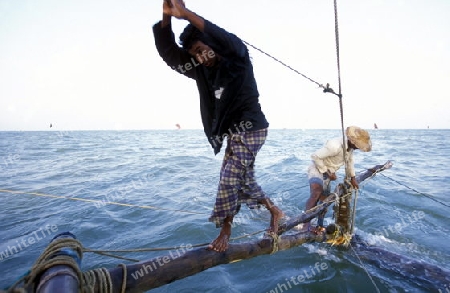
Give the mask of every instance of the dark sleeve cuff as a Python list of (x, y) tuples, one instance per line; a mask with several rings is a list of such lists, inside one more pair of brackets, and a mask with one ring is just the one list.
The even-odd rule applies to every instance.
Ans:
[(153, 25), (153, 32), (155, 39), (155, 43), (159, 51), (159, 49), (161, 49), (166, 48), (170, 46), (175, 43), (175, 38), (173, 33), (171, 23), (164, 27), (161, 27), (161, 21), (160, 21)]

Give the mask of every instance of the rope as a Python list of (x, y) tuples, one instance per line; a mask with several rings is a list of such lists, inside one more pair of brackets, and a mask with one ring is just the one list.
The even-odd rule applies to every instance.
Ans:
[[(89, 271), (83, 273), (83, 285), (84, 293), (113, 293), (114, 289), (111, 277), (109, 271), (105, 268), (101, 268)], [(123, 275), (122, 282), (120, 290), (121, 293), (126, 293), (127, 275), (126, 265), (121, 264), (123, 271)], [(96, 290), (96, 284), (98, 284), (98, 289)]]
[(337, 0), (334, 0), (334, 4), (335, 22), (335, 29), (336, 49), (337, 60), (338, 78), (339, 92), (338, 94), (339, 98), (342, 98), (341, 80), (340, 73), (340, 63), (339, 36), (338, 16), (337, 7)]
[(352, 215), (351, 218), (351, 224), (350, 235), (353, 235), (354, 233), (354, 225), (356, 213), (356, 209), (357, 199), (359, 194), (358, 190), (355, 190), (355, 195), (353, 203)]
[(323, 88), (323, 92), (326, 93), (331, 93), (335, 95), (337, 95), (329, 85), (329, 83), (326, 84), (326, 86), (316, 81), (302, 73), (288, 65), (287, 64), (268, 53), (244, 40), (242, 40), (244, 43), (258, 51), (272, 59), (289, 69), (300, 75), (306, 79), (314, 83), (320, 87), (321, 88)]
[(383, 174), (380, 175), (382, 175), (386, 178), (390, 179), (391, 181), (395, 182), (400, 185), (417, 193), (418, 194), (422, 195), (434, 201), (439, 203), (444, 206), (449, 207), (450, 207), (450, 205), (439, 200), (432, 196), (421, 192), (402, 183), (387, 176)]
[(193, 211), (183, 210), (169, 209), (151, 206), (145, 205), (136, 205), (117, 202), (113, 202), (107, 201), (107, 202), (100, 200), (96, 200), (81, 198), (65, 196), (47, 194), (34, 192), (18, 191), (11, 190), (5, 189), (0, 189), (0, 192), (4, 193), (32, 195), (36, 196), (56, 198), (61, 199), (65, 199), (79, 201), (94, 203), (98, 203), (102, 205), (106, 205), (107, 204), (120, 206), (131, 207), (135, 207), (145, 209), (150, 209), (164, 211), (168, 211), (184, 213), (195, 214), (207, 214), (205, 211), (205, 213)]
[(272, 250), (270, 254), (272, 254), (278, 252), (279, 248), (279, 235), (276, 233), (271, 232), (266, 234), (271, 237), (273, 239), (273, 243)]
[[(59, 254), (63, 248), (65, 249), (69, 248), (76, 252), (79, 258), (81, 259), (82, 255), (81, 243), (74, 239), (63, 238), (65, 239), (57, 239), (50, 243), (44, 252), (40, 256), (28, 273), (13, 284), (6, 292), (15, 292), (17, 285), (24, 281), (25, 287), (32, 288), (32, 292), (36, 291), (35, 284), (36, 280), (40, 278), (41, 274), (50, 268), (57, 265), (64, 265), (69, 267), (74, 271), (64, 270), (58, 274), (68, 274), (74, 277), (80, 285), (79, 289), (81, 293), (82, 287), (80, 283), (82, 279), (82, 273), (75, 259), (65, 254)], [(45, 281), (59, 273), (51, 275), (43, 281)], [(72, 272), (75, 271), (75, 274)]]
[[(108, 270), (104, 268), (100, 268), (94, 270), (88, 271), (83, 273), (83, 291), (81, 292), (88, 293), (113, 293), (113, 287), (111, 277)], [(95, 286), (98, 282), (98, 291), (95, 290)]]
[(380, 293), (381, 292), (375, 282), (370, 274), (362, 261), (359, 256), (354, 249), (353, 246), (350, 245), (351, 248), (355, 255), (358, 259), (362, 267), (366, 273), (372, 283), (373, 284), (376, 291), (376, 292)]
[(121, 268), (122, 266), (123, 272), (122, 285), (121, 289), (121, 293), (124, 293), (126, 291), (127, 275), (127, 266), (124, 264), (120, 264)]
[[(82, 272), (76, 260), (65, 252), (69, 249), (76, 252), (78, 258), (81, 259), (83, 254), (83, 249), (81, 244), (78, 240), (69, 238), (54, 239), (42, 253), (28, 273), (13, 284), (6, 292), (10, 293), (21, 292), (25, 292), (25, 288), (31, 288), (32, 292), (39, 291), (39, 288), (52, 278), (59, 275), (68, 275), (76, 279), (79, 286), (78, 291), (82, 293), (113, 293), (113, 287), (109, 271), (105, 268), (100, 268), (86, 272)], [(42, 274), (51, 268), (59, 265), (63, 265), (69, 267), (50, 274), (42, 279)], [(122, 281), (121, 292), (125, 293), (127, 273), (125, 264), (121, 264), (124, 272)], [(23, 288), (16, 288), (21, 282), (25, 283)], [(36, 284), (39, 280), (39, 285), (36, 289)], [(95, 290), (98, 283), (98, 290)]]
[[(337, 95), (339, 98), (340, 117), (341, 127), (343, 142), (344, 151), (343, 152), (343, 158), (345, 166), (345, 173), (347, 177), (349, 173), (349, 168), (346, 156), (346, 152), (345, 148), (346, 144), (346, 140), (344, 126), (344, 116), (342, 96), (341, 70), (340, 63), (340, 53), (339, 34), (338, 13), (337, 4), (337, 0), (334, 0), (335, 27), (336, 56), (337, 67), (338, 81), (339, 91)], [(350, 235), (353, 235), (354, 229), (354, 224), (356, 213), (356, 207), (358, 195), (358, 190), (355, 190), (355, 196), (353, 200), (352, 212), (351, 219)]]
[[(339, 36), (338, 15), (337, 6), (337, 2), (338, 1), (334, 0), (334, 4), (335, 24), (335, 32), (336, 54), (337, 69), (338, 77), (338, 81), (339, 91), (337, 95), (339, 98), (340, 118), (343, 143), (344, 148), (345, 148), (346, 144), (344, 129), (344, 115), (343, 111), (342, 92), (341, 78), (340, 65), (340, 53)], [(343, 156), (345, 167), (346, 174), (348, 174), (348, 166), (346, 158), (346, 151), (344, 149)]]

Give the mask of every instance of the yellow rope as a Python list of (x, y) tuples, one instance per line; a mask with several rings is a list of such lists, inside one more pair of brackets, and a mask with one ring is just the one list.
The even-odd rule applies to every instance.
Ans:
[[(73, 276), (77, 281), (79, 285), (79, 292), (86, 293), (91, 293), (95, 292), (104, 293), (113, 293), (113, 285), (109, 271), (105, 268), (100, 268), (86, 272), (82, 272), (74, 258), (65, 254), (57, 255), (63, 249), (70, 249), (75, 251), (80, 259), (82, 258), (82, 245), (78, 240), (69, 238), (54, 239), (36, 261), (28, 274), (20, 279), (12, 286), (8, 289), (8, 293), (25, 292), (23, 288), (16, 288), (19, 284), (23, 282), (25, 288), (31, 288), (33, 292), (37, 290), (37, 284), (38, 280), (42, 284), (58, 274), (56, 273), (43, 280), (41, 278), (42, 274), (49, 269), (55, 266), (60, 265), (68, 266), (71, 270), (64, 270), (60, 272), (61, 273)], [(122, 264), (123, 272), (122, 284), (120, 292), (124, 293), (126, 288), (127, 278), (127, 272), (126, 265)], [(99, 290), (94, 290), (97, 284)]]
[(169, 209), (157, 207), (146, 205), (136, 205), (117, 202), (113, 202), (109, 201), (106, 202), (101, 200), (96, 200), (81, 198), (64, 196), (47, 194), (35, 192), (17, 191), (5, 189), (0, 189), (0, 192), (4, 193), (17, 194), (22, 194), (53, 198), (64, 199), (94, 203), (98, 203), (103, 205), (107, 204), (120, 206), (131, 207), (146, 209), (160, 210), (176, 212), (195, 214), (208, 214), (206, 213), (191, 211), (183, 210)]
[[(83, 288), (83, 293), (92, 293), (96, 292), (101, 293), (113, 293), (113, 286), (112, 282), (111, 277), (108, 270), (104, 268), (99, 268), (94, 270), (88, 271), (83, 273), (83, 280), (82, 284)], [(95, 287), (98, 282), (98, 290), (95, 290)], [(120, 292), (125, 292), (124, 290)], [(126, 278), (125, 281), (126, 283)], [(122, 287), (123, 289), (123, 284)]]
[(82, 273), (76, 262), (72, 257), (65, 255), (60, 255), (54, 256), (63, 248), (69, 248), (75, 251), (81, 259), (82, 255), (81, 243), (74, 239), (63, 238), (65, 239), (57, 239), (51, 242), (44, 252), (40, 256), (31, 269), (29, 273), (17, 281), (7, 292), (16, 292), (18, 284), (24, 281), (26, 288), (31, 288), (35, 291), (36, 281), (41, 275), (44, 272), (50, 268), (57, 265), (63, 265), (68, 266), (73, 269), (76, 273), (74, 274), (70, 272), (72, 276), (76, 278), (80, 284), (79, 289), (82, 290), (80, 282), (82, 279)]
[(272, 237), (273, 241), (273, 244), (271, 254), (278, 252), (279, 248), (279, 235), (275, 233), (271, 232), (267, 234), (271, 237)]

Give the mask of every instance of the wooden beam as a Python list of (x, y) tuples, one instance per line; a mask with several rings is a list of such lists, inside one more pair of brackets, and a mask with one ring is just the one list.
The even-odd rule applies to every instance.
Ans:
[[(280, 236), (277, 240), (267, 236), (260, 240), (248, 243), (230, 244), (228, 249), (224, 252), (220, 253), (203, 248), (187, 251), (182, 255), (176, 258), (171, 255), (167, 255), (132, 265), (127, 265), (127, 279), (126, 292), (142, 292), (162, 286), (198, 273), (218, 265), (226, 264), (273, 253), (274, 251), (274, 243), (277, 244), (278, 251), (288, 249), (309, 242), (322, 242), (326, 239), (323, 235), (319, 236), (309, 232), (304, 232), (291, 235)], [(109, 270), (113, 284), (113, 288), (118, 289), (122, 286), (123, 269), (118, 267)], [(117, 289), (113, 292), (119, 292)]]

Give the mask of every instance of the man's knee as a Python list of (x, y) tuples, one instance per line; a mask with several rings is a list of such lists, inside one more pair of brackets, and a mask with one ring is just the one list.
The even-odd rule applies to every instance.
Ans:
[(321, 184), (313, 183), (311, 184), (310, 185), (310, 194), (311, 198), (313, 198), (317, 200), (322, 196), (323, 192), (323, 186)]

